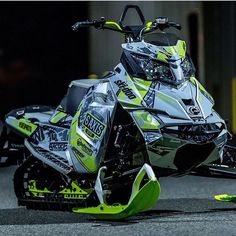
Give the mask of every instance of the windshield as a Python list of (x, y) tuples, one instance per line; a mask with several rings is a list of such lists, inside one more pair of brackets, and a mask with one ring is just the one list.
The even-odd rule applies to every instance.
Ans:
[(144, 36), (144, 41), (154, 45), (157, 46), (175, 46), (177, 44), (178, 40), (181, 40), (181, 37), (178, 36), (172, 32), (158, 32), (154, 33), (148, 34)]
[(177, 34), (173, 30), (169, 31), (160, 31), (156, 33), (146, 34), (141, 42), (135, 42), (126, 44), (126, 47), (122, 47), (130, 51), (133, 58), (137, 64), (141, 67), (145, 74), (145, 78), (148, 80), (158, 80), (166, 83), (178, 85), (189, 79), (189, 78), (195, 74), (195, 68), (190, 57), (187, 52), (186, 45), (185, 41)]

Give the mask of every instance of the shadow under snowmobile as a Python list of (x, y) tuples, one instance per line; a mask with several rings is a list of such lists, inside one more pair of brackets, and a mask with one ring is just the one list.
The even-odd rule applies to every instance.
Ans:
[(195, 169), (190, 173), (193, 175), (204, 176), (208, 177), (221, 178), (231, 178), (236, 179), (236, 147), (229, 145), (225, 145), (224, 150), (222, 163), (218, 164), (216, 163), (212, 164), (204, 165)]
[[(34, 225), (61, 224), (86, 223), (88, 224), (93, 223), (93, 227), (101, 227), (105, 225), (112, 226), (130, 225), (139, 223), (146, 220), (166, 218), (168, 220), (169, 217), (178, 216), (180, 217), (176, 219), (179, 219), (184, 216), (197, 216), (200, 214), (210, 215), (214, 216), (216, 214), (226, 212), (235, 212), (236, 210), (233, 203), (229, 203), (226, 207), (224, 203), (223, 203), (208, 199), (182, 198), (177, 199), (160, 199), (159, 202), (154, 209), (139, 213), (137, 215), (127, 219), (107, 221), (105, 220), (96, 220), (92, 217), (87, 215), (80, 215), (70, 212), (47, 211), (45, 217), (45, 211), (35, 210), (30, 210), (30, 215), (28, 210), (22, 208), (4, 209), (0, 209), (0, 218), (1, 220), (0, 225)], [(173, 217), (172, 220), (173, 223)]]

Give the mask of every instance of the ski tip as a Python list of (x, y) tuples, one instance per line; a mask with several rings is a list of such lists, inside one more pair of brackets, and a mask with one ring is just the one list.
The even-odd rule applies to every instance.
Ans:
[(217, 195), (213, 198), (215, 198), (215, 200), (226, 202), (235, 202), (236, 204), (236, 195), (220, 194), (222, 195)]

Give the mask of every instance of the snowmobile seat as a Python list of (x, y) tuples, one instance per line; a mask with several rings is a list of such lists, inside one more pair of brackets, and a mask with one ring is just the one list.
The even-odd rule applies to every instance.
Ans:
[(51, 106), (37, 105), (29, 105), (31, 106), (27, 106), (22, 108), (15, 109), (9, 112), (6, 116), (6, 117), (11, 116), (16, 117), (18, 119), (24, 116), (25, 113), (52, 113), (55, 109), (55, 108)]
[(99, 80), (97, 79), (83, 79), (79, 80), (75, 80), (71, 82), (67, 91), (67, 93), (62, 100), (60, 104), (60, 105), (65, 112), (69, 114), (73, 117), (75, 114), (80, 103), (87, 92), (88, 88), (96, 84)]

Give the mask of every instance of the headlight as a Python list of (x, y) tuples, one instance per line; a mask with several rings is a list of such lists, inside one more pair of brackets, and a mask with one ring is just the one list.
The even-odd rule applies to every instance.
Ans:
[(188, 56), (186, 57), (185, 58), (181, 64), (181, 66), (183, 73), (185, 79), (189, 79), (190, 77), (194, 75), (195, 71), (193, 67), (193, 65)]
[(140, 55), (136, 54), (132, 54), (132, 56), (140, 66), (146, 74), (148, 80), (158, 80), (168, 82), (169, 80), (169, 82), (173, 81), (174, 78), (170, 69), (168, 65), (165, 65), (158, 62), (147, 57)]

